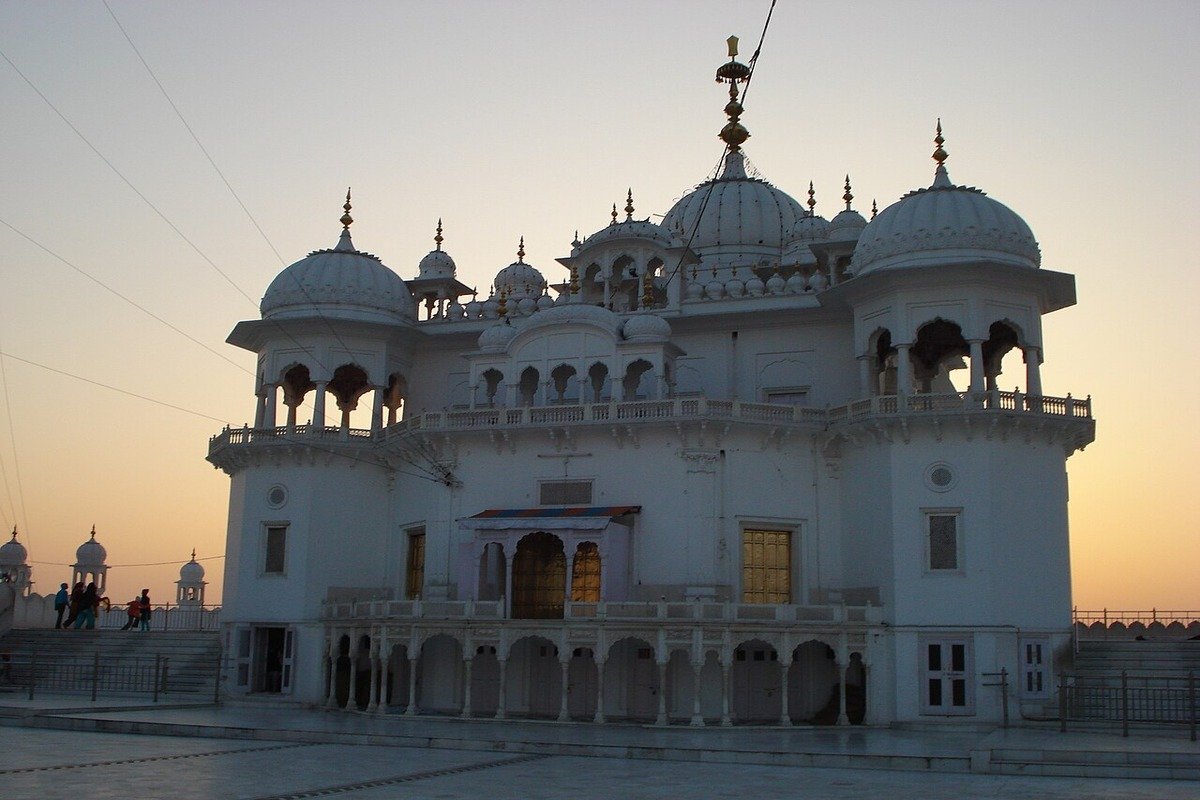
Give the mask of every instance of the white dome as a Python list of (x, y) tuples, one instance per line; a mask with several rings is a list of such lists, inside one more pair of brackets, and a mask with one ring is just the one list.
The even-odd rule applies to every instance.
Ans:
[(813, 214), (805, 214), (794, 226), (789, 237), (789, 242), (798, 243), (818, 242), (826, 239), (830, 223), (823, 217)]
[(587, 237), (581, 245), (579, 249), (585, 249), (605, 241), (632, 238), (640, 238), (652, 240), (665, 247), (670, 247), (672, 243), (672, 238), (667, 228), (646, 220), (627, 220), (611, 224)]
[(17, 532), (14, 527), (11, 540), (0, 547), (0, 566), (9, 567), (26, 565), (27, 557), (27, 551), (25, 547), (16, 540)]
[(95, 539), (95, 530), (93, 526), (90, 539), (77, 548), (76, 557), (76, 562), (81, 565), (104, 565), (107, 555), (105, 548)]
[(412, 320), (416, 313), (411, 293), (399, 276), (373, 255), (354, 249), (348, 229), (344, 229), (336, 248), (316, 251), (280, 272), (269, 286), (259, 307), (264, 318), (298, 317), (318, 314), (322, 316), (374, 321)]
[(621, 318), (615, 313), (603, 307), (582, 303), (557, 303), (551, 308), (541, 311), (522, 323), (521, 333), (523, 333), (547, 327), (559, 328), (569, 324), (587, 324), (604, 330), (612, 334), (614, 338), (618, 337), (621, 325)]
[(914, 190), (881, 212), (862, 232), (854, 252), (852, 266), (857, 276), (883, 269), (917, 265), (929, 265), (982, 259), (1031, 268), (1039, 268), (1041, 259), (1039, 246), (1029, 227), (1021, 217), (1001, 203), (988, 197), (978, 188), (952, 185), (944, 166), (939, 165), (933, 184), (929, 188)]
[(202, 582), (205, 576), (205, 571), (202, 565), (197, 562), (193, 553), (192, 560), (184, 564), (180, 569), (180, 578), (179, 582), (185, 584), (198, 584)]
[(834, 216), (827, 226), (825, 237), (828, 241), (837, 242), (851, 241), (858, 239), (862, 231), (868, 224), (866, 219), (856, 211), (847, 208)]
[(482, 332), (478, 340), (478, 348), (485, 352), (502, 352), (517, 333), (516, 328), (507, 319), (489, 327)]
[(662, 226), (685, 242), (695, 226), (695, 233), (691, 240), (691, 248), (703, 256), (707, 251), (733, 254), (760, 253), (777, 255), (800, 219), (806, 215), (803, 209), (792, 197), (763, 180), (746, 176), (742, 152), (731, 152), (726, 157), (724, 168), (719, 178), (702, 184), (675, 203), (663, 218)]
[(631, 316), (625, 321), (622, 331), (623, 335), (626, 340), (638, 342), (661, 342), (669, 340), (671, 333), (671, 326), (664, 318), (652, 313), (639, 313)]
[(524, 262), (525, 249), (522, 236), (517, 253), (519, 259), (498, 272), (493, 283), (494, 290), (497, 295), (503, 293), (509, 298), (519, 300), (529, 295), (535, 298), (539, 297), (547, 290), (547, 283), (541, 272), (532, 266)]
[(437, 278), (453, 278), (456, 274), (456, 266), (449, 254), (444, 251), (438, 249), (430, 252), (420, 260), (418, 267), (418, 279)]

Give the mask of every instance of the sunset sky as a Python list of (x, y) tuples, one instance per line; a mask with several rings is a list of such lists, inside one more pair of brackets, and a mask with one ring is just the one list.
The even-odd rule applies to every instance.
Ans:
[[(441, 217), (461, 281), (485, 289), (525, 236), (526, 260), (557, 280), (572, 237), (600, 229), (631, 186), (638, 217), (661, 213), (711, 172), (720, 155), (725, 93), (712, 79), (733, 33), (748, 60), (761, 33), (770, 0), (738, 2), (157, 2), (7, 2), (0, 4), (0, 186), (0, 526), (18, 525), (41, 591), (56, 589), (93, 524), (110, 557), (109, 595), (121, 599), (148, 585), (156, 601), (172, 599), (179, 567), (194, 547), (208, 572), (210, 601), (220, 598), (229, 478), (204, 461), (209, 435), (253, 419), (253, 355), (223, 342), (237, 321), (255, 318), (262, 293), (282, 267), (337, 241), (345, 189), (353, 186), (354, 243), (411, 279)], [(942, 117), (952, 179), (984, 190), (1022, 215), (1041, 243), (1044, 267), (1076, 274), (1079, 304), (1045, 318), (1044, 390), (1051, 395), (1093, 396), (1098, 441), (1068, 460), (1075, 603), (1081, 608), (1200, 609), (1200, 490), (1190, 484), (1200, 455), (1198, 358), (1191, 352), (1200, 288), (1200, 196), (1200, 6), (1191, 2), (779, 2), (745, 103), (746, 153), (764, 177), (801, 200), (813, 180), (821, 214), (835, 214), (847, 171), (861, 212), (931, 182), (933, 125)]]

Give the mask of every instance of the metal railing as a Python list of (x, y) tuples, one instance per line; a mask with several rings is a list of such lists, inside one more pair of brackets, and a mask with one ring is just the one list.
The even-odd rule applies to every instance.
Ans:
[[(175, 605), (167, 604), (152, 607), (149, 625), (150, 631), (219, 631), (221, 605)], [(114, 602), (107, 611), (101, 610), (96, 621), (96, 628), (106, 630), (120, 630), (128, 623), (129, 617), (125, 606)]]
[(1085, 676), (1060, 674), (1058, 690), (1061, 730), (1066, 733), (1069, 722), (1113, 722), (1122, 725), (1122, 735), (1128, 737), (1130, 724), (1187, 725), (1191, 741), (1197, 741), (1197, 689), (1195, 672), (1189, 672), (1183, 677), (1150, 676), (1121, 671), (1118, 676)]
[(1073, 612), (1073, 632), (1076, 644), (1081, 639), (1127, 638), (1141, 634), (1149, 634), (1156, 638), (1183, 639), (1200, 634), (1200, 611), (1162, 609), (1152, 608), (1148, 610), (1116, 610), (1112, 609), (1082, 610), (1075, 608)]

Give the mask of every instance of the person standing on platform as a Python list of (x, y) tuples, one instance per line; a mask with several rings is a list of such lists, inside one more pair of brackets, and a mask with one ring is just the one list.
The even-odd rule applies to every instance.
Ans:
[(151, 611), (151, 602), (149, 596), (149, 590), (144, 588), (139, 599), (141, 631), (149, 631), (149, 627)]
[(62, 583), (59, 590), (55, 596), (54, 606), (56, 613), (56, 618), (55, 629), (61, 629), (63, 626), (63, 618), (69, 606), (70, 598), (67, 583)]
[(127, 603), (127, 622), (120, 630), (137, 631), (141, 615), (140, 599), (135, 597)]
[(84, 584), (78, 581), (74, 586), (69, 597), (69, 613), (67, 618), (63, 624), (63, 629), (70, 629), (78, 617), (82, 608), (81, 604), (84, 591)]
[(95, 629), (96, 609), (98, 602), (98, 593), (94, 583), (89, 583), (84, 591), (79, 604), (79, 612), (73, 626), (76, 630), (83, 624), (87, 630)]

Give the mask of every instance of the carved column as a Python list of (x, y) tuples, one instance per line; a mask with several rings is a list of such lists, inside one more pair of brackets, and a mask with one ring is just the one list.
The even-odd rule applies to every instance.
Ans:
[(844, 726), (849, 724), (847, 712), (847, 700), (846, 671), (847, 665), (843, 659), (835, 663), (839, 680), (839, 702), (840, 706), (836, 724), (840, 726)]
[(267, 387), (267, 392), (264, 404), (264, 419), (263, 423), (264, 427), (271, 428), (276, 427), (276, 413), (279, 385), (270, 383)]
[[(569, 660), (560, 661), (562, 675), (560, 697), (560, 710), (557, 719), (560, 721), (569, 721), (568, 703), (569, 691)], [(566, 647), (563, 651), (566, 652)]]
[(498, 703), (495, 715), (495, 719), (502, 720), (506, 718), (506, 675), (507, 657), (498, 659), (499, 669)]
[(781, 701), (781, 713), (779, 723), (782, 726), (791, 726), (789, 703), (789, 671), (790, 663), (786, 660), (780, 660), (781, 684), (781, 689), (780, 693)]
[(325, 422), (326, 395), (327, 381), (316, 381), (316, 385), (314, 401), (314, 409), (312, 422), (312, 426), (316, 429), (324, 428)]
[(1040, 398), (1043, 393), (1040, 374), (1041, 348), (1029, 346), (1023, 349), (1023, 354), (1026, 366), (1026, 391), (1028, 396)]
[(369, 652), (370, 674), (370, 686), (368, 703), (365, 710), (369, 713), (373, 713), (377, 708), (378, 704), (379, 650), (379, 644), (373, 636)]
[(669, 663), (664, 663), (660, 662), (658, 665), (659, 677), (658, 710), (655, 724), (661, 726), (668, 725), (667, 704), (667, 680)]
[(721, 664), (722, 675), (721, 686), (721, 697), (722, 711), (720, 725), (727, 727), (733, 725), (730, 713), (731, 671), (731, 665), (723, 661)]
[(370, 427), (372, 431), (377, 431), (382, 428), (383, 414), (382, 416), (384, 395), (386, 388), (376, 386), (373, 391), (373, 399), (372, 406), (371, 423)]
[(860, 397), (864, 398), (868, 398), (874, 395), (871, 378), (872, 355), (861, 355), (857, 357), (859, 365), (860, 391)]
[(697, 664), (693, 662), (692, 666), (694, 674), (693, 711), (690, 721), (690, 725), (694, 727), (703, 727), (705, 723), (702, 715), (701, 702), (701, 694), (703, 662)]
[(969, 341), (970, 353), (970, 375), (969, 390), (973, 396), (985, 390), (985, 368), (982, 348), (983, 344), (982, 340), (973, 339)]
[(472, 717), (472, 677), (473, 657), (464, 658), (464, 682), (463, 697), (464, 697), (461, 717), (468, 718)]
[(601, 660), (596, 660), (597, 674), (596, 709), (593, 720), (594, 723), (601, 724), (605, 723), (604, 704), (604, 689), (605, 661)]
[(418, 714), (419, 710), (417, 698), (417, 675), (419, 663), (419, 651), (415, 651), (416, 655), (410, 654), (409, 659), (410, 674), (409, 675), (409, 693), (408, 704), (405, 713), (406, 716), (414, 716)]
[(325, 704), (327, 708), (337, 708), (337, 703), (336, 698), (337, 676), (338, 644), (338, 636), (331, 634), (328, 647), (329, 673), (328, 696)]
[(910, 357), (910, 344), (898, 344), (897, 349), (897, 394), (906, 396), (912, 393), (913, 372)]

